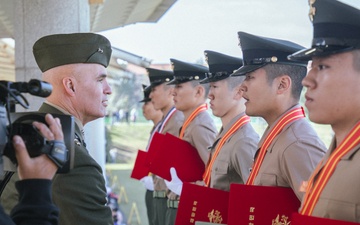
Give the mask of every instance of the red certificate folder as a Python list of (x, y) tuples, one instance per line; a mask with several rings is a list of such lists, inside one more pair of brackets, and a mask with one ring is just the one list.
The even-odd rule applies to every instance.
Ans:
[[(194, 182), (200, 180), (202, 180), (202, 176), (205, 170), (205, 166), (198, 153), (196, 149), (189, 143), (174, 136), (170, 134), (167, 134), (162, 136), (153, 136), (153, 141), (157, 142), (161, 146), (153, 146), (153, 149), (149, 150), (149, 154), (151, 152), (149, 161), (150, 163), (150, 172), (151, 172), (169, 181), (171, 180), (170, 169), (173, 166), (176, 170), (177, 174), (181, 181), (186, 182)], [(156, 140), (158, 137), (161, 141)]]
[(184, 183), (181, 194), (180, 199), (179, 205), (175, 222), (175, 225), (194, 225), (196, 221), (202, 221), (206, 222), (226, 224), (227, 222), (228, 210), (229, 192), (197, 185), (189, 183)]
[(146, 163), (147, 156), (147, 152), (140, 150), (138, 150), (137, 156), (135, 160), (134, 167), (130, 176), (132, 178), (139, 180), (149, 174), (149, 167)]
[(330, 219), (324, 218), (315, 217), (302, 215), (298, 213), (294, 213), (291, 217), (291, 225), (353, 225), (357, 224), (358, 225), (358, 223), (343, 221)]
[(228, 225), (250, 224), (253, 225), (280, 224), (288, 224), (292, 213), (297, 212), (300, 206), (300, 202), (291, 188), (279, 187), (260, 186), (236, 184), (231, 184), (230, 188), (228, 216)]
[(159, 150), (159, 149), (164, 147), (165, 139), (165, 135), (157, 132), (155, 133), (154, 133), (153, 137), (150, 143), (147, 154), (146, 161), (147, 166), (150, 166), (152, 162), (152, 161)]

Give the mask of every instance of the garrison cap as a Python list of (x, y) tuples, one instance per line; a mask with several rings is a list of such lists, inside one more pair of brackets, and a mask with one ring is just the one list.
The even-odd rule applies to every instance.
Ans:
[(142, 87), (143, 87), (144, 99), (143, 99), (140, 101), (138, 102), (145, 102), (143, 103), (151, 101), (151, 98), (149, 97), (151, 90), (152, 89), (147, 88), (147, 86), (143, 84)]
[(155, 69), (153, 68), (146, 68), (147, 72), (149, 76), (150, 82), (150, 84), (147, 88), (146, 86), (146, 90), (151, 91), (151, 87), (152, 88), (161, 84), (169, 82), (173, 77), (174, 73), (172, 71)]
[(309, 0), (310, 9), (309, 16), (313, 24), (313, 34), (312, 47), (295, 53), (288, 57), (292, 60), (310, 60), (315, 56), (326, 56), (342, 52), (349, 51), (356, 49), (360, 49), (360, 10), (359, 10), (348, 5), (335, 0)]
[(37, 40), (33, 47), (33, 53), (38, 66), (44, 72), (52, 68), (63, 65), (78, 63), (95, 63), (100, 64), (106, 67), (108, 66), (112, 52), (111, 45), (108, 39), (101, 35), (93, 33), (72, 33), (68, 34), (56, 34), (45, 36)]
[(199, 82), (201, 83), (205, 83), (214, 82), (228, 78), (234, 71), (235, 70), (242, 66), (242, 59), (240, 58), (234, 57), (217, 52), (208, 50), (204, 51), (204, 52), (206, 60), (209, 66), (209, 73), (206, 74), (206, 78)]
[(270, 63), (295, 65), (306, 66), (306, 62), (296, 62), (288, 60), (287, 56), (292, 53), (300, 50), (305, 48), (290, 41), (265, 37), (258, 36), (250, 34), (243, 32), (238, 32), (238, 36), (240, 41), (240, 45), (243, 55), (243, 66), (234, 72), (231, 76), (241, 76), (260, 68)]
[(203, 66), (199, 64), (190, 63), (174, 59), (170, 59), (174, 73), (174, 79), (169, 82), (168, 84), (177, 84), (184, 83), (190, 81), (198, 80), (199, 81), (205, 78), (205, 74), (209, 72), (209, 69), (205, 66)]

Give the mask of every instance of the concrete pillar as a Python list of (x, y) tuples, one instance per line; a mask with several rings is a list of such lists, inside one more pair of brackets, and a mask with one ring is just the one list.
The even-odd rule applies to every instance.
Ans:
[[(14, 28), (15, 50), (15, 67), (16, 81), (28, 81), (31, 79), (41, 79), (41, 72), (34, 59), (32, 52), (32, 47), (35, 41), (41, 37), (46, 35), (58, 33), (89, 32), (90, 28), (89, 5), (88, 0), (35, 0), (13, 0), (15, 5), (14, 10), (15, 21)], [(32, 111), (37, 110), (44, 100), (43, 98), (26, 95), (26, 97), (30, 104), (30, 110)], [(24, 111), (21, 107), (17, 107), (17, 111)]]
[(106, 159), (105, 146), (106, 142), (105, 133), (105, 123), (104, 118), (100, 118), (100, 119), (95, 120), (86, 124), (84, 128), (85, 135), (85, 142), (89, 151), (91, 155), (97, 162), (102, 168), (104, 173), (105, 173), (105, 165)]
[[(41, 79), (41, 72), (34, 59), (32, 52), (32, 47), (35, 41), (41, 37), (46, 35), (58, 33), (90, 32), (90, 17), (89, 0), (83, 0), (13, 0), (15, 5), (14, 10), (15, 23), (14, 26), (15, 52), (15, 65), (16, 81), (28, 81), (31, 79)], [(105, 164), (105, 141), (104, 120), (100, 119), (91, 125), (85, 126), (91, 129), (84, 128), (87, 135), (88, 150), (103, 168)], [(25, 96), (30, 104), (30, 111), (36, 111), (45, 99), (26, 94)], [(21, 106), (17, 106), (16, 112), (25, 111)]]

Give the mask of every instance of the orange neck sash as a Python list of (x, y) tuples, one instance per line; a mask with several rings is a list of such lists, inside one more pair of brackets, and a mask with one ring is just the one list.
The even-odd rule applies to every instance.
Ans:
[(201, 105), (193, 111), (189, 117), (187, 118), (182, 127), (180, 133), (179, 138), (182, 139), (184, 135), (185, 131), (187, 127), (198, 114), (202, 112), (207, 110), (207, 104), (203, 104)]
[(259, 154), (255, 161), (255, 162), (249, 177), (246, 183), (248, 185), (253, 185), (256, 177), (259, 171), (265, 155), (268, 148), (277, 135), (281, 132), (284, 127), (294, 121), (305, 117), (304, 111), (302, 107), (298, 107), (286, 113), (277, 123), (269, 133), (263, 143), (259, 151)]
[(300, 211), (300, 214), (307, 215), (312, 215), (312, 213), (318, 200), (321, 193), (334, 171), (338, 163), (342, 157), (353, 149), (357, 145), (360, 143), (360, 122), (358, 122), (354, 128), (353, 128), (342, 142), (331, 154), (331, 155), (325, 164), (317, 179), (316, 183), (314, 182), (314, 178), (321, 168), (321, 163), (319, 163), (315, 171), (309, 179), (304, 199), (304, 203)]
[(203, 179), (205, 183), (206, 186), (209, 186), (212, 167), (214, 162), (220, 151), (220, 150), (224, 144), (237, 130), (250, 121), (250, 117), (246, 115), (245, 115), (241, 117), (231, 126), (231, 127), (224, 135), (221, 139), (217, 145), (213, 155), (210, 160), (207, 166), (203, 175)]

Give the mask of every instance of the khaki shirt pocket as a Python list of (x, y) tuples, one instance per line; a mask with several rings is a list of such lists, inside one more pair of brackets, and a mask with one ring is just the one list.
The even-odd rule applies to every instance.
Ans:
[(269, 174), (263, 173), (258, 175), (260, 175), (260, 184), (258, 185), (265, 186), (278, 186), (277, 182), (277, 178), (276, 174)]
[(227, 174), (228, 172), (228, 162), (224, 161), (218, 161), (218, 162), (215, 169), (215, 174), (222, 175)]
[(335, 218), (338, 220), (343, 220), (356, 222), (360, 222), (360, 206), (354, 203), (336, 200), (330, 199), (329, 201), (328, 199), (328, 204), (325, 216), (329, 218)]

